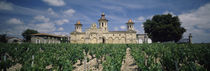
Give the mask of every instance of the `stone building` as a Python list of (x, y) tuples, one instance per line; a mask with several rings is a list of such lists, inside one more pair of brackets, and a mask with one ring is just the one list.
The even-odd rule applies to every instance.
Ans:
[(36, 34), (32, 34), (31, 41), (31, 43), (69, 43), (70, 38), (65, 36), (53, 35), (45, 33), (38, 33)]
[(24, 41), (22, 39), (15, 37), (7, 37), (7, 43), (18, 43), (20, 44)]
[(102, 13), (101, 17), (98, 21), (99, 25), (98, 28), (96, 23), (92, 24), (90, 28), (86, 30), (84, 31), (86, 32), (82, 32), (82, 24), (79, 20), (75, 25), (75, 31), (70, 33), (70, 38), (71, 36), (70, 42), (73, 43), (100, 43), (117, 44), (121, 44), (134, 43), (138, 43), (138, 39), (140, 39), (137, 37), (145, 38), (145, 35), (137, 35), (133, 25), (134, 25), (134, 23), (131, 19), (126, 23), (127, 27), (127, 31), (109, 31), (108, 28), (108, 21), (105, 17), (105, 15), (106, 14)]
[(137, 43), (152, 43), (152, 40), (146, 35), (148, 34), (137, 34)]

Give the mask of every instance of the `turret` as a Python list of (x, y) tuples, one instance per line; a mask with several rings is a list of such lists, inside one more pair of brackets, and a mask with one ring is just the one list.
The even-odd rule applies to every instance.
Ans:
[(190, 32), (189, 37), (189, 42), (191, 45), (192, 41), (192, 36)]
[(102, 13), (101, 18), (98, 20), (99, 24), (99, 28), (103, 30), (104, 31), (108, 31), (108, 26), (107, 28), (108, 24), (107, 26), (108, 22), (108, 21), (105, 17), (105, 15), (106, 14)]
[(134, 21), (133, 23), (131, 19), (130, 18), (126, 24), (127, 24), (127, 31), (134, 30), (134, 26), (133, 28)]
[(80, 21), (76, 21), (78, 22), (75, 24), (75, 32), (82, 32), (82, 23), (81, 25)]

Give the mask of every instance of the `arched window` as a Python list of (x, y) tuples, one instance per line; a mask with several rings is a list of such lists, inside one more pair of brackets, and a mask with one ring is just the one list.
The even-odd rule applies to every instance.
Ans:
[(102, 21), (102, 28), (104, 24)]
[(40, 43), (40, 40), (38, 39), (37, 38), (36, 43)]
[(102, 38), (102, 43), (105, 43), (105, 38)]

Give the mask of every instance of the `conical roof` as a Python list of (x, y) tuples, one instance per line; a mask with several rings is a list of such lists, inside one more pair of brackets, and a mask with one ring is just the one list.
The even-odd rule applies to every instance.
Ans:
[(105, 13), (103, 12), (101, 15), (101, 19), (100, 17), (99, 21), (103, 20), (108, 21), (105, 17)]
[(81, 24), (80, 20), (79, 22), (78, 20), (76, 24)]
[(134, 23), (130, 18), (127, 23), (131, 23), (134, 24)]

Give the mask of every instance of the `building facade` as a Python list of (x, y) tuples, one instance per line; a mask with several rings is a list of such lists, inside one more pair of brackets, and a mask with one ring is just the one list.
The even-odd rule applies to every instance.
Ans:
[(65, 36), (53, 35), (45, 33), (38, 33), (36, 34), (32, 34), (31, 41), (31, 43), (69, 43), (70, 38)]
[(7, 38), (7, 43), (16, 43), (20, 44), (24, 41), (22, 39), (15, 37), (7, 37), (6, 40)]
[(117, 44), (123, 44), (134, 43), (138, 43), (138, 37), (142, 37), (145, 38), (145, 35), (139, 35), (135, 34), (137, 33), (134, 29), (134, 23), (131, 19), (126, 23), (127, 27), (127, 31), (109, 31), (108, 28), (108, 21), (105, 17), (105, 15), (106, 14), (102, 13), (101, 17), (98, 21), (99, 25), (98, 28), (96, 23), (92, 24), (90, 28), (86, 30), (84, 31), (86, 32), (82, 32), (82, 24), (79, 20), (75, 25), (75, 31), (70, 33), (70, 38), (71, 36), (70, 42), (73, 43), (100, 43)]

